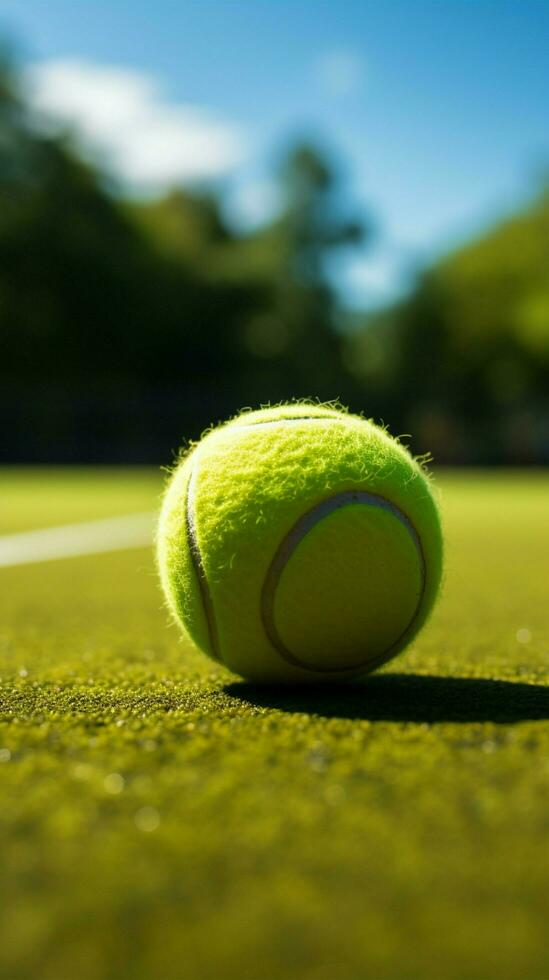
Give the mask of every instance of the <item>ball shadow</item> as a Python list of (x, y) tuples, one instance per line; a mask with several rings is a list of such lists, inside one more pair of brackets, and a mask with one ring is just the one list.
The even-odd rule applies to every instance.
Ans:
[(373, 675), (355, 684), (297, 688), (262, 686), (244, 682), (233, 682), (224, 687), (226, 693), (242, 702), (292, 713), (303, 713), (329, 718), (427, 723), (446, 722), (491, 722), (506, 724), (529, 720), (541, 720), (549, 718), (549, 686), (485, 679), (445, 677), (425, 675), (388, 673)]

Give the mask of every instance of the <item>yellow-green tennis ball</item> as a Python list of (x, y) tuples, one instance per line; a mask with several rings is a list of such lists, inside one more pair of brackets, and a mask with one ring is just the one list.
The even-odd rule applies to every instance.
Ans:
[(373, 669), (403, 649), (422, 626), (435, 601), (441, 577), (442, 542), (439, 518), (427, 475), (406, 449), (377, 425), (331, 407), (297, 404), (247, 413), (209, 432), (180, 462), (167, 488), (158, 530), (158, 563), (168, 604), (190, 639), (205, 653), (244, 677), (263, 682), (316, 682), (323, 679), (346, 678)]

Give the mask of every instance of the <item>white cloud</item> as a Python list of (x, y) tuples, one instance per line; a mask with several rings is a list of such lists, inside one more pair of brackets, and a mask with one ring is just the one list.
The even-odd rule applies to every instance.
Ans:
[(154, 79), (140, 72), (115, 66), (105, 66), (79, 60), (58, 60), (37, 64), (28, 69), (26, 79), (30, 102), (51, 128), (68, 127), (73, 130), (83, 150), (95, 160), (99, 159), (124, 181), (141, 189), (156, 190), (171, 184), (219, 176), (232, 168), (242, 158), (245, 140), (236, 126), (218, 119), (206, 109), (168, 101)]
[(327, 95), (339, 97), (349, 95), (356, 91), (362, 80), (363, 70), (362, 61), (351, 51), (342, 49), (328, 52), (318, 59), (315, 66), (315, 73), (318, 84)]

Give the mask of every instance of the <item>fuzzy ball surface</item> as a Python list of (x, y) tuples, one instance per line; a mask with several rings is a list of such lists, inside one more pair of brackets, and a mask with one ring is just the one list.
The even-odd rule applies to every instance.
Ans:
[(442, 572), (442, 537), (439, 516), (428, 475), (406, 448), (377, 425), (332, 406), (296, 404), (246, 412), (209, 432), (183, 456), (172, 475), (164, 497), (157, 536), (157, 555), (162, 584), (170, 608), (186, 634), (202, 651), (240, 675), (257, 682), (307, 683), (346, 678), (370, 671), (400, 652), (421, 629), (436, 599)]

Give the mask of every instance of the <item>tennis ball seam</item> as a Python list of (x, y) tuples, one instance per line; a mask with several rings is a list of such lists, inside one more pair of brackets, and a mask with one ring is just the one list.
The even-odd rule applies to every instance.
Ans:
[[(355, 490), (341, 492), (325, 499), (304, 513), (285, 536), (273, 558), (262, 587), (260, 602), (260, 616), (266, 635), (273, 648), (286, 662), (301, 669), (317, 673), (349, 674), (359, 672), (367, 666), (379, 665), (389, 659), (411, 630), (421, 610), (426, 585), (426, 565), (419, 535), (409, 518), (393, 503), (380, 495)], [(364, 503), (387, 510), (402, 523), (412, 538), (419, 560), (421, 579), (421, 591), (413, 617), (394, 643), (375, 660), (370, 659), (359, 665), (330, 667), (319, 667), (299, 660), (284, 644), (276, 626), (274, 614), (274, 602), (279, 579), (288, 560), (300, 540), (323, 518), (336, 509), (358, 503)], [(187, 538), (193, 566), (196, 575), (209, 637), (212, 658), (223, 664), (214, 605), (198, 541), (195, 513), (195, 488), (198, 468), (195, 463), (189, 479), (185, 514)], [(303, 422), (340, 422), (339, 418), (301, 416), (296, 418), (253, 422), (234, 426), (235, 429), (266, 427)]]
[[(163, 585), (172, 610), (191, 639), (213, 659), (251, 678), (295, 680), (346, 678), (364, 672), (361, 664), (349, 666), (349, 657), (371, 656), (364, 668), (371, 671), (399, 651), (423, 623), (438, 591), (442, 553), (439, 518), (421, 458), (416, 460), (398, 438), (392, 439), (386, 428), (360, 416), (337, 412), (337, 406), (275, 406), (273, 411), (248, 412), (207, 432), (181, 456), (163, 506), (158, 546)], [(310, 532), (284, 565), (273, 604), (281, 637), (296, 657), (310, 661), (303, 666), (290, 664), (272, 642), (262, 620), (262, 594), (269, 568), (285, 534), (302, 516), (325, 498), (349, 491), (374, 493), (401, 509), (420, 536), (423, 561), (417, 559), (418, 550), (404, 525), (399, 521), (395, 556), (407, 597), (401, 614), (391, 613), (389, 566), (375, 564), (383, 559), (383, 540), (378, 531), (397, 519), (385, 510), (353, 506), (350, 526), (342, 509)], [(322, 562), (325, 548), (332, 549), (336, 568), (320, 577), (318, 597), (299, 576), (302, 565), (315, 579), (317, 554)], [(363, 604), (361, 554), (368, 560), (370, 527), (378, 552), (370, 571), (365, 571)], [(307, 626), (316, 601), (327, 602), (330, 608), (321, 607), (319, 623), (326, 622), (327, 635)], [(308, 638), (318, 647), (321, 663), (331, 665), (327, 674), (316, 662)], [(351, 531), (354, 526), (367, 532), (363, 542)], [(329, 648), (347, 664), (335, 666)], [(343, 530), (343, 552), (338, 546), (337, 527)], [(275, 524), (269, 523), (268, 502), (272, 502)], [(411, 571), (412, 592), (406, 585), (406, 567)], [(346, 570), (346, 548), (355, 563)], [(378, 600), (383, 625), (374, 619)], [(353, 619), (354, 602), (364, 606)], [(337, 651), (339, 622), (343, 649)], [(327, 423), (347, 423), (345, 431)], [(370, 615), (374, 615), (372, 638), (369, 631)], [(334, 605), (332, 610), (330, 580), (334, 587)], [(232, 451), (236, 463), (231, 483)]]
[(285, 425), (299, 423), (304, 421), (318, 423), (339, 422), (346, 421), (335, 415), (333, 416), (297, 416), (289, 418), (279, 418), (275, 420), (264, 421), (246, 422), (237, 425), (235, 424), (231, 426), (232, 430), (240, 430), (250, 428), (255, 428), (268, 427), (276, 425)]
[[(378, 665), (391, 657), (392, 653), (403, 641), (408, 632), (412, 629), (422, 607), (426, 583), (426, 564), (420, 538), (415, 527), (407, 516), (392, 502), (380, 495), (358, 490), (351, 490), (337, 493), (321, 501), (304, 513), (287, 533), (281, 542), (272, 561), (263, 584), (261, 596), (261, 615), (263, 626), (271, 644), (285, 661), (296, 667), (318, 673), (336, 673), (360, 671), (374, 663)], [(298, 544), (314, 527), (320, 521), (335, 511), (356, 504), (364, 504), (378, 507), (391, 513), (406, 529), (413, 541), (419, 561), (421, 580), (421, 590), (414, 614), (406, 627), (388, 649), (374, 661), (370, 658), (360, 664), (351, 666), (323, 667), (306, 663), (295, 656), (284, 643), (277, 628), (274, 612), (274, 607), (276, 592), (283, 570)]]
[[(196, 511), (195, 502), (195, 487), (198, 468), (196, 458), (188, 482), (185, 512), (185, 522), (187, 539), (193, 567), (197, 580), (210, 643), (211, 657), (221, 663), (224, 663), (222, 655), (214, 605), (199, 545), (195, 516)], [(287, 419), (282, 418), (265, 422), (260, 421), (232, 426), (233, 430), (249, 429), (266, 426), (283, 425), (290, 423), (307, 421), (311, 422), (341, 421), (336, 417), (320, 417), (304, 415)]]
[(211, 656), (218, 661), (223, 662), (221, 658), (219, 637), (213, 601), (210, 590), (198, 541), (195, 516), (196, 512), (195, 501), (195, 487), (197, 475), (197, 469), (196, 465), (192, 468), (188, 484), (185, 512), (186, 534), (193, 567), (197, 580), (204, 614), (206, 621), (210, 643)]
[[(224, 663), (221, 653), (220, 641), (214, 605), (199, 545), (195, 516), (196, 511), (195, 502), (195, 488), (198, 467), (195, 458), (195, 463), (191, 470), (187, 488), (185, 511), (185, 520), (186, 534), (193, 568), (196, 576), (210, 643), (210, 654), (217, 662)], [(285, 425), (292, 422), (315, 421), (340, 421), (336, 418), (320, 418), (305, 415), (288, 419), (278, 419), (265, 422), (261, 421), (236, 425), (232, 427), (237, 430), (262, 426)]]

